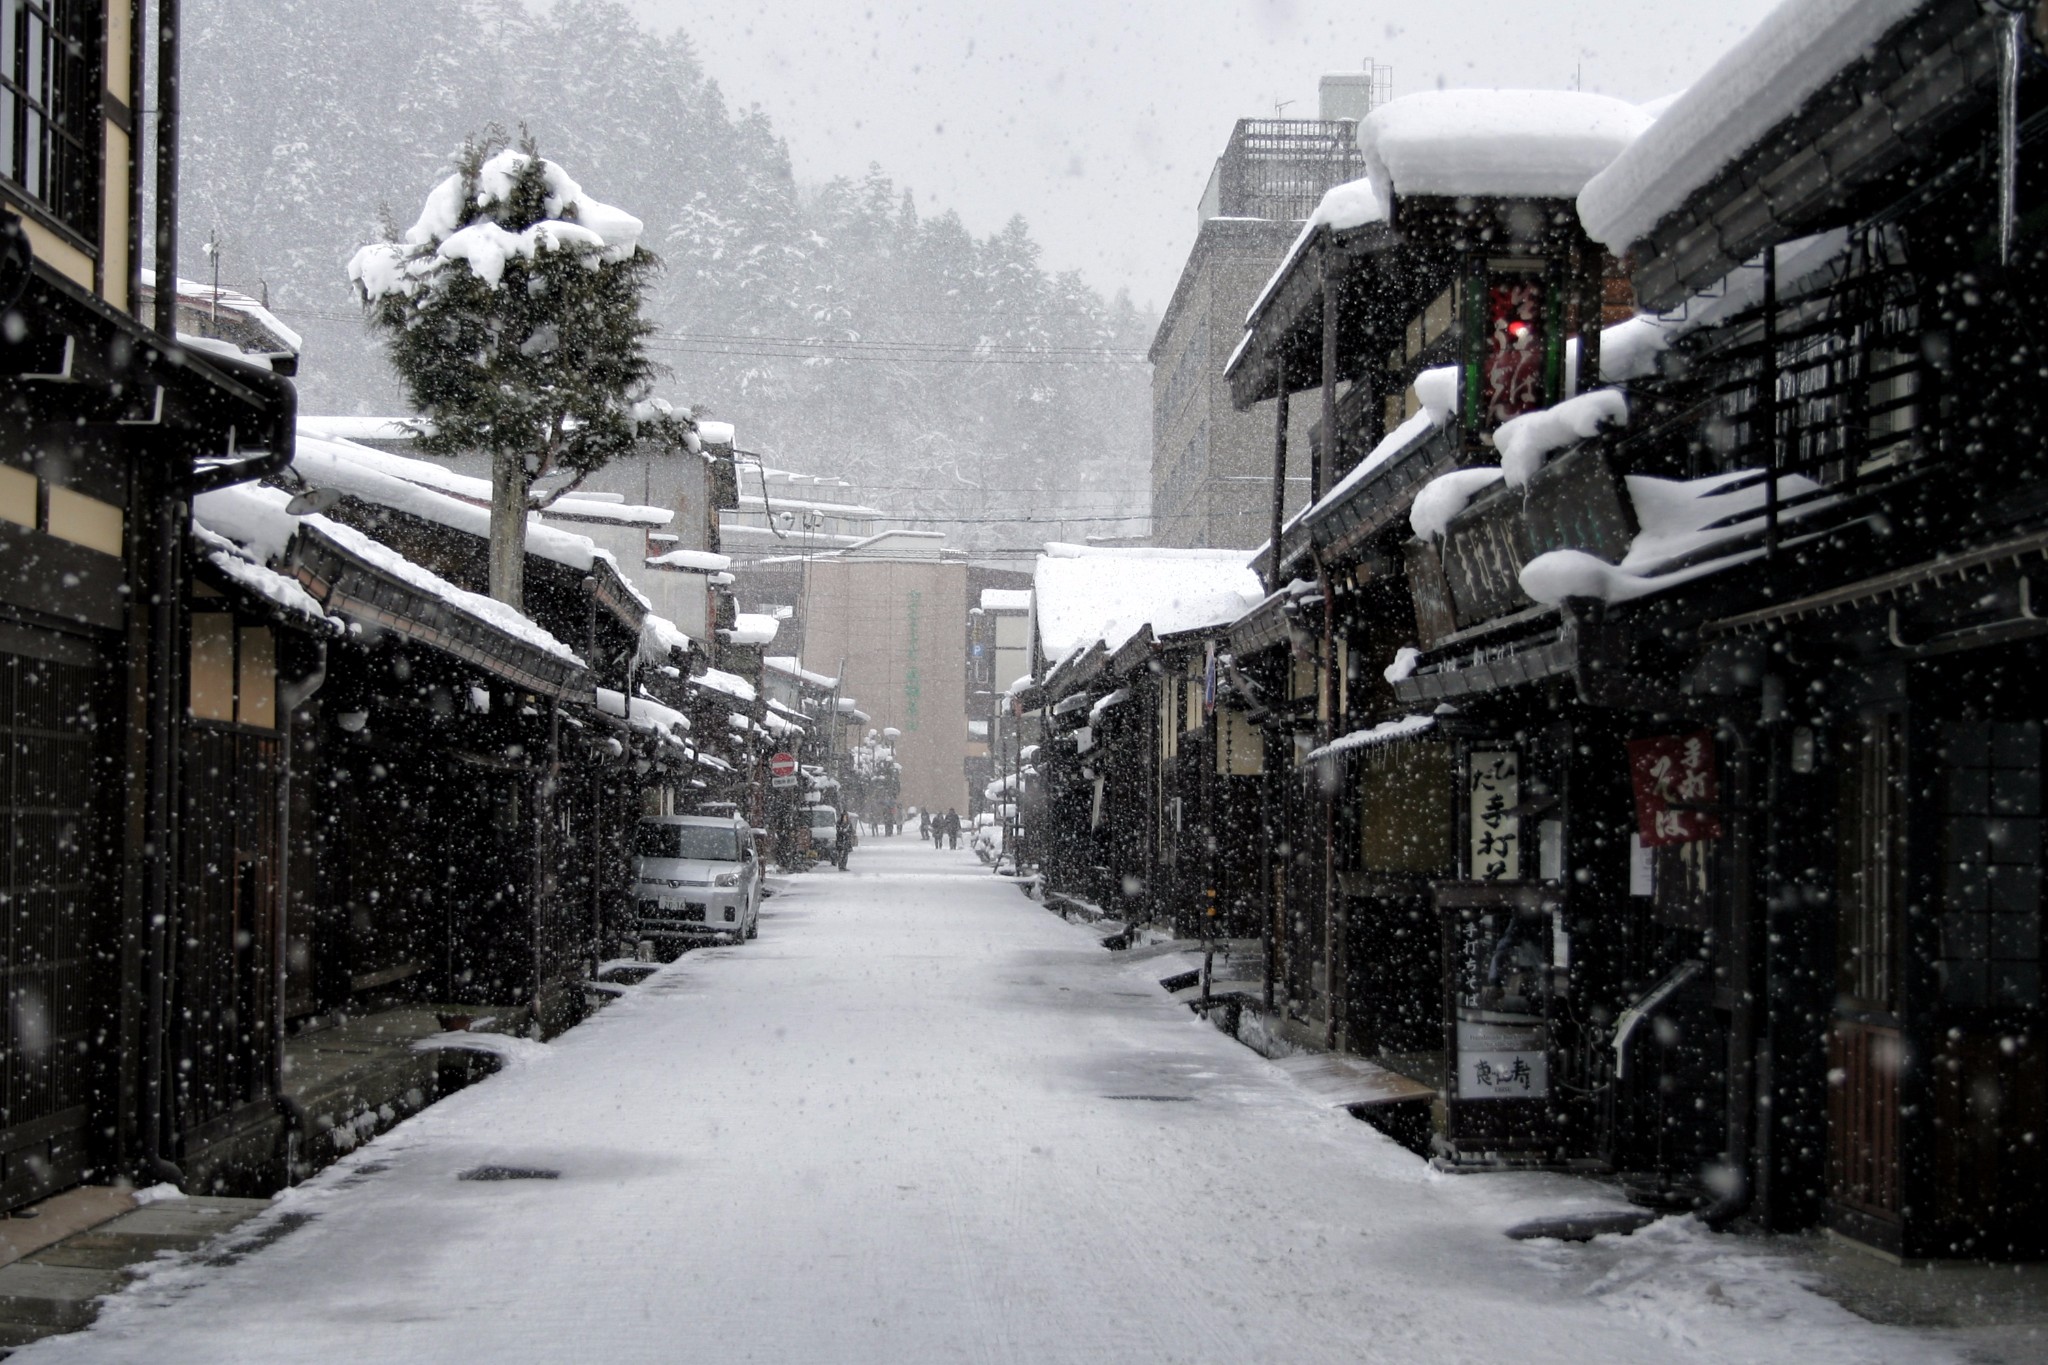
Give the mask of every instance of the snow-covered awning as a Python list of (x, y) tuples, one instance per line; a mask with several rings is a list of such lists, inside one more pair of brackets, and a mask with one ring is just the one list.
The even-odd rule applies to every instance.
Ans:
[(1438, 719), (1432, 714), (1415, 714), (1379, 723), (1371, 727), (1351, 732), (1327, 744), (1310, 750), (1308, 758), (1312, 761), (1376, 747), (1414, 737), (1434, 728)]
[(753, 685), (744, 678), (736, 674), (714, 668), (707, 668), (703, 673), (692, 676), (692, 681), (700, 686), (746, 702), (754, 702), (758, 694)]
[(205, 561), (224, 579), (288, 623), (323, 634), (336, 634), (347, 628), (342, 618), (328, 613), (297, 579), (277, 572), (229, 538), (212, 532), (196, 516), (191, 529), (194, 547)]

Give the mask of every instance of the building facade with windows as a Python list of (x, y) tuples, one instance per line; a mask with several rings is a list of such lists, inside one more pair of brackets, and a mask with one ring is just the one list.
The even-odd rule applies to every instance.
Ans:
[[(1322, 78), (1318, 119), (1252, 119), (1238, 121), (1200, 199), (1197, 237), (1147, 356), (1153, 368), (1152, 542), (1160, 546), (1252, 549), (1269, 537), (1276, 407), (1270, 402), (1242, 412), (1234, 407), (1223, 372), (1241, 335), (1246, 315), (1326, 190), (1364, 174), (1355, 141), (1355, 125), (1384, 91), (1383, 67), (1376, 85), (1373, 72), (1339, 73)], [(1314, 414), (1298, 410), (1290, 415), (1290, 447), (1305, 452)], [(1300, 507), (1306, 492), (1305, 470), (1290, 470), (1288, 511)]]

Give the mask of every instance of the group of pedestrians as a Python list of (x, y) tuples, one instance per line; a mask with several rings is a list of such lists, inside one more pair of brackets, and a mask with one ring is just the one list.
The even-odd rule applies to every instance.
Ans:
[(936, 816), (927, 811), (919, 810), (919, 836), (921, 840), (930, 840), (936, 848), (948, 848), (957, 849), (961, 830), (961, 822), (956, 808), (950, 808), (943, 816)]

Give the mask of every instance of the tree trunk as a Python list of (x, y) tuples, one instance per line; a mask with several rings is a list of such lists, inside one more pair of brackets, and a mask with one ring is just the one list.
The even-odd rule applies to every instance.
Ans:
[(528, 476), (522, 455), (499, 452), (493, 457), (489, 541), (489, 596), (518, 610), (523, 610), (524, 548), (527, 519)]

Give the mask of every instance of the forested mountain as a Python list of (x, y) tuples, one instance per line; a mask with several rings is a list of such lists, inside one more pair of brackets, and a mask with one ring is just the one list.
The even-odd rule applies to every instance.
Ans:
[(664, 266), (653, 305), (656, 356), (673, 370), (664, 394), (738, 424), (744, 441), (786, 467), (853, 478), (886, 508), (960, 519), (955, 539), (993, 546), (1134, 529), (1099, 520), (1059, 526), (1000, 524), (1009, 515), (1144, 513), (1149, 441), (1148, 373), (1139, 358), (1154, 324), (1122, 297), (1108, 302), (1075, 275), (1048, 273), (1022, 217), (978, 239), (951, 213), (920, 217), (912, 193), (880, 170), (803, 189), (766, 111), (731, 109), (684, 35), (653, 33), (612, 0), (558, 0), (542, 13), (508, 0), (186, 0), (182, 273), (205, 278), (204, 241), (217, 233), (222, 282), (260, 294), (307, 339), (300, 389), (305, 412), (400, 412), (396, 380), (363, 326), (342, 267), (355, 247), (411, 220), (463, 141), (492, 122), (528, 130), (592, 195), (641, 216)]

